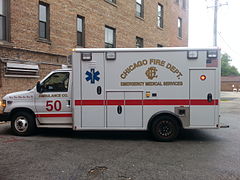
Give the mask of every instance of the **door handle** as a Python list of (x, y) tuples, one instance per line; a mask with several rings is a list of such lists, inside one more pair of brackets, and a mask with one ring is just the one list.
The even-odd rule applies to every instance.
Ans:
[(122, 112), (122, 106), (119, 105), (117, 108), (118, 115), (119, 114), (123, 113)]
[(101, 86), (98, 86), (97, 89), (97, 94), (100, 95), (101, 95), (102, 91), (102, 90)]
[(67, 105), (66, 105), (69, 109), (71, 106), (71, 101), (69, 100), (67, 100)]
[(207, 98), (208, 102), (212, 102), (213, 98), (212, 100), (212, 94), (210, 92), (207, 96)]

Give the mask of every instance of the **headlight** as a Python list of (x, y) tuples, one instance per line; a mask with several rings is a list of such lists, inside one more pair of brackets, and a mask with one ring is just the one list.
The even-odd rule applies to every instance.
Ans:
[(0, 100), (0, 112), (1, 114), (4, 110), (6, 106), (6, 100), (2, 100), (1, 102)]
[(6, 100), (2, 100), (1, 102), (0, 100), (0, 106), (4, 108), (6, 107)]

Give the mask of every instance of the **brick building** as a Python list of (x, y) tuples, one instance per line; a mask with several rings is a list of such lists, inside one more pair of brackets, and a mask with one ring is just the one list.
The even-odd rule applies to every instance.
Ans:
[(240, 92), (240, 76), (225, 76), (221, 77), (221, 91), (236, 91)]
[(0, 0), (0, 98), (4, 95), (11, 92), (22, 90), (33, 87), (38, 80), (54, 69), (61, 68), (61, 65), (67, 63), (67, 58), (71, 53), (71, 49), (77, 47), (99, 48), (106, 47), (128, 48), (129, 47), (151, 47), (174, 46), (187, 46), (188, 38), (188, 0), (83, 0), (41, 0)]

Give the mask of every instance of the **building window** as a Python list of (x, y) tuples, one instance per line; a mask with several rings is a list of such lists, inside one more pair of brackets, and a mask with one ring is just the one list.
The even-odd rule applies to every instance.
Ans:
[(157, 44), (158, 49), (159, 48), (162, 48), (164, 46), (161, 44)]
[(116, 30), (114, 28), (107, 26), (105, 26), (105, 48), (114, 48), (116, 47), (115, 43), (116, 45)]
[(0, 0), (0, 40), (7, 41), (8, 39), (8, 0)]
[(158, 27), (163, 28), (163, 6), (160, 4), (158, 4)]
[(47, 39), (49, 40), (50, 38), (49, 33), (50, 35), (49, 22), (49, 4), (48, 4), (41, 2), (39, 4), (39, 37), (43, 39)]
[(136, 16), (141, 17), (143, 18), (144, 16), (144, 0), (136, 0)]
[(108, 2), (116, 4), (116, 0), (107, 0)]
[(139, 37), (136, 37), (136, 47), (139, 48), (143, 48), (144, 46), (143, 42), (143, 38)]
[(183, 9), (186, 9), (186, 0), (182, 0), (182, 5)]
[(178, 21), (178, 37), (182, 38), (182, 20), (179, 16)]
[(85, 43), (84, 28), (84, 17), (78, 16), (77, 16), (77, 45), (83, 47), (84, 47)]

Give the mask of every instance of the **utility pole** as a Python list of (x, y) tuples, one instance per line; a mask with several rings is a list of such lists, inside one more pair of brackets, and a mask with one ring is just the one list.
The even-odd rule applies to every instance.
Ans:
[(214, 20), (213, 35), (213, 46), (217, 46), (217, 33), (218, 27), (217, 29), (218, 21), (218, 12), (219, 4), (218, 0), (215, 0), (214, 11)]
[(214, 8), (214, 16), (213, 31), (213, 46), (217, 46), (217, 41), (218, 27), (217, 29), (218, 25), (218, 11), (219, 7), (220, 7), (224, 5), (228, 5), (228, 4), (227, 2), (223, 4), (219, 3), (219, 0), (215, 0), (214, 6), (210, 6), (207, 8)]

